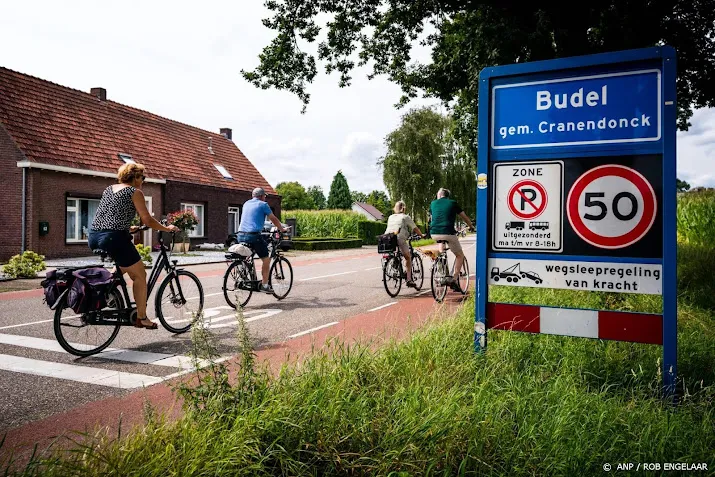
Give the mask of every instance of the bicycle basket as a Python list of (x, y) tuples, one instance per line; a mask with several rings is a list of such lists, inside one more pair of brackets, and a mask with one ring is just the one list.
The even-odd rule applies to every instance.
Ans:
[(397, 236), (393, 233), (390, 233), (377, 236), (378, 242), (378, 253), (387, 253), (394, 252), (397, 247)]

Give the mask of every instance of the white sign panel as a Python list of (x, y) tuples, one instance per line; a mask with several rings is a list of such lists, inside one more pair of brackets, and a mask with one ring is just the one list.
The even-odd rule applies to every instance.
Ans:
[(546, 260), (527, 260), (489, 258), (489, 285), (499, 285), (579, 290), (662, 295), (662, 266), (658, 264), (636, 264), (630, 263)]
[(502, 162), (494, 165), (494, 202), (492, 249), (502, 251), (527, 251), (558, 252), (562, 250), (563, 227), (562, 222), (563, 200), (563, 161), (539, 161), (537, 162)]

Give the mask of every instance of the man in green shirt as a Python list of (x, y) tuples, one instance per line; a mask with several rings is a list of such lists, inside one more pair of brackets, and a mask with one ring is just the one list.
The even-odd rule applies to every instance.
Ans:
[[(453, 277), (451, 277), (450, 286), (455, 290), (459, 285), (459, 274), (462, 268), (465, 257), (454, 226), (457, 216), (461, 217), (468, 225), (471, 231), (475, 229), (470, 219), (456, 201), (450, 198), (450, 190), (442, 188), (438, 191), (437, 200), (432, 201), (430, 207), (430, 211), (432, 219), (430, 227), (430, 233), (433, 239), (437, 241), (442, 240), (446, 241), (456, 258)], [(440, 244), (440, 251), (443, 252), (445, 248), (445, 244)]]

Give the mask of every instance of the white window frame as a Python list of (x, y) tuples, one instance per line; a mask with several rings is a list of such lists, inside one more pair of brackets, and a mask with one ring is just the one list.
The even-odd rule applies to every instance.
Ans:
[(229, 231), (229, 235), (230, 234), (238, 233), (238, 229), (240, 225), (240, 221), (241, 211), (240, 207), (228, 207), (228, 215), (234, 214), (235, 218), (234, 222), (235, 226), (235, 230), (231, 231)]
[[(193, 238), (205, 238), (205, 226), (204, 222), (205, 214), (205, 204), (197, 203), (181, 203), (181, 211), (192, 210), (199, 220), (199, 224), (195, 226), (193, 230), (188, 230), (188, 237)], [(195, 208), (200, 207), (201, 213), (199, 214)]]
[[(65, 204), (65, 223), (67, 220), (67, 213), (71, 212), (75, 214), (75, 223), (74, 238), (67, 237), (67, 224), (65, 224), (65, 243), (71, 244), (76, 243), (87, 243), (89, 239), (81, 239), (81, 224), (80, 209), (81, 211), (80, 201), (93, 201), (99, 203), (101, 199), (94, 199), (78, 197), (67, 197)], [(92, 220), (88, 220), (87, 226), (88, 232), (91, 227)], [(66, 205), (70, 201), (74, 201), (74, 206)]]

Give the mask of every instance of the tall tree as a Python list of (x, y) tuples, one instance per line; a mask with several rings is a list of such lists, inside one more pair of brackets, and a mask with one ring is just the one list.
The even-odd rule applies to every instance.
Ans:
[(320, 210), (325, 209), (327, 201), (321, 186), (310, 186), (307, 190), (308, 195), (311, 197), (315, 205), (316, 209)]
[(327, 209), (351, 209), (353, 201), (352, 200), (349, 186), (345, 177), (341, 171), (339, 170), (334, 177), (330, 189), (327, 204)]
[(353, 202), (366, 202), (367, 198), (367, 195), (359, 191), (351, 191), (351, 198)]
[(445, 138), (445, 152), (442, 157), (442, 186), (450, 190), (453, 197), (470, 217), (476, 217), (476, 162), (471, 148), (458, 139), (458, 123), (450, 118), (449, 131)]
[(310, 196), (299, 182), (294, 181), (292, 182), (282, 182), (277, 185), (275, 189), (278, 194), (282, 196), (282, 201), (281, 206), (283, 210), (310, 209), (314, 209), (315, 205), (311, 196)]
[[(463, 136), (476, 148), (476, 112), (479, 71), (490, 66), (667, 44), (674, 46), (678, 52), (678, 126), (686, 130), (694, 107), (715, 106), (715, 0), (613, 0), (590, 2), (513, 2), (462, 0), (356, 0), (349, 2), (326, 0), (266, 0), (265, 5), (273, 14), (263, 22), (277, 34), (259, 56), (260, 63), (254, 71), (243, 71), (243, 76), (256, 87), (287, 90), (297, 95), (303, 102), (303, 112), (309, 101), (308, 84), (313, 83), (318, 70), (317, 61), (324, 61), (326, 73), (338, 72), (340, 86), (349, 86), (353, 68), (371, 63), (373, 71), (369, 76), (386, 75), (403, 89), (402, 105), (422, 92), (425, 96), (437, 98), (453, 106)], [(421, 64), (412, 61), (411, 50), (427, 24), (435, 31), (423, 38), (423, 44), (432, 48), (431, 63)], [(328, 29), (317, 49), (317, 55), (307, 53), (302, 43), (315, 43), (323, 28)]]
[(430, 203), (440, 186), (442, 178), (442, 157), (445, 153), (445, 138), (448, 132), (449, 120), (429, 107), (424, 107), (411, 110), (403, 116), (399, 127), (388, 135), (385, 141), (387, 149), (386, 155), (377, 162), (383, 168), (383, 180), (391, 196), (396, 200), (403, 199), (412, 218), (424, 220)]
[(391, 203), (390, 199), (387, 194), (383, 191), (378, 190), (374, 190), (366, 197), (366, 202), (371, 205), (378, 209), (385, 217), (389, 216), (392, 212), (393, 205)]
[(676, 188), (677, 192), (684, 192), (688, 191), (691, 187), (689, 183), (685, 181), (679, 180), (681, 179), (676, 178)]

